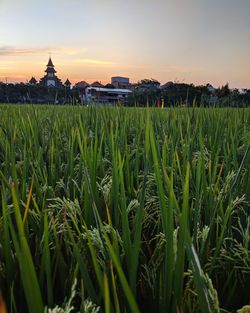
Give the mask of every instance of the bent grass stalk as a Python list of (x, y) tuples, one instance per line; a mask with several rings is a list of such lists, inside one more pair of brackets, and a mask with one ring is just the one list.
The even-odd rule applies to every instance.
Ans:
[(186, 108), (148, 109), (132, 108), (21, 106), (0, 105), (0, 287), (9, 312), (43, 312), (46, 306), (52, 309), (68, 301), (73, 283), (77, 291), (72, 303), (76, 312), (88, 306), (94, 309), (99, 306), (103, 312), (197, 312), (208, 313), (223, 310), (234, 312), (247, 305), (248, 297), (246, 285), (250, 287), (249, 225), (250, 177), (249, 157), (250, 109)]

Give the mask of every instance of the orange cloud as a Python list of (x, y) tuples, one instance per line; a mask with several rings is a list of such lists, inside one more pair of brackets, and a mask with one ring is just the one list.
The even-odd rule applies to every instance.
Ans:
[(87, 48), (77, 48), (71, 47), (67, 47), (65, 48), (61, 48), (54, 50), (63, 54), (70, 55), (71, 55), (71, 56), (80, 54), (87, 51)]
[(29, 55), (46, 54), (50, 52), (53, 53), (65, 55), (71, 55), (71, 56), (80, 54), (87, 51), (87, 48), (64, 47), (55, 48), (51, 47), (25, 47), (5, 46), (0, 46), (0, 56), (10, 56)]
[(0, 56), (13, 56), (22, 55), (39, 54), (48, 52), (49, 49), (47, 48), (20, 48), (9, 46), (3, 46), (1, 47), (0, 48)]
[(118, 64), (110, 61), (103, 60), (93, 59), (92, 59), (79, 59), (75, 60), (76, 63), (80, 63), (94, 65), (115, 65)]

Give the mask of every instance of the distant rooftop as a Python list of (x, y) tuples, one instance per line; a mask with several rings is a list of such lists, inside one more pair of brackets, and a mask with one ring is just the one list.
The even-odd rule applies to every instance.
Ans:
[(53, 63), (51, 59), (51, 57), (50, 57), (48, 62), (47, 67), (54, 67)]
[(112, 92), (127, 93), (131, 93), (132, 91), (128, 89), (124, 89), (112, 88), (108, 88), (92, 87), (88, 87), (88, 90), (93, 90), (107, 92)]
[(125, 83), (129, 83), (129, 78), (125, 77), (117, 76), (113, 76), (115, 77), (111, 77), (111, 81), (112, 83), (115, 82)]

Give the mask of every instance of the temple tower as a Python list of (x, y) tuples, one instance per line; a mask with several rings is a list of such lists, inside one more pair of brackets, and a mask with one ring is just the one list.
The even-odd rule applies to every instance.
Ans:
[(53, 63), (50, 56), (45, 72), (46, 73), (44, 77), (40, 79), (40, 84), (46, 87), (61, 87), (62, 85), (61, 81), (56, 75), (56, 71), (54, 67)]

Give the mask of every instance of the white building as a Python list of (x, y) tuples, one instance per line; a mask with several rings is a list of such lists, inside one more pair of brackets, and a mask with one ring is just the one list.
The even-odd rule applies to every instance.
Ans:
[(106, 105), (124, 104), (126, 103), (126, 99), (132, 92), (133, 91), (127, 89), (107, 88), (91, 87), (87, 87), (85, 91), (85, 102), (88, 106), (89, 104)]

